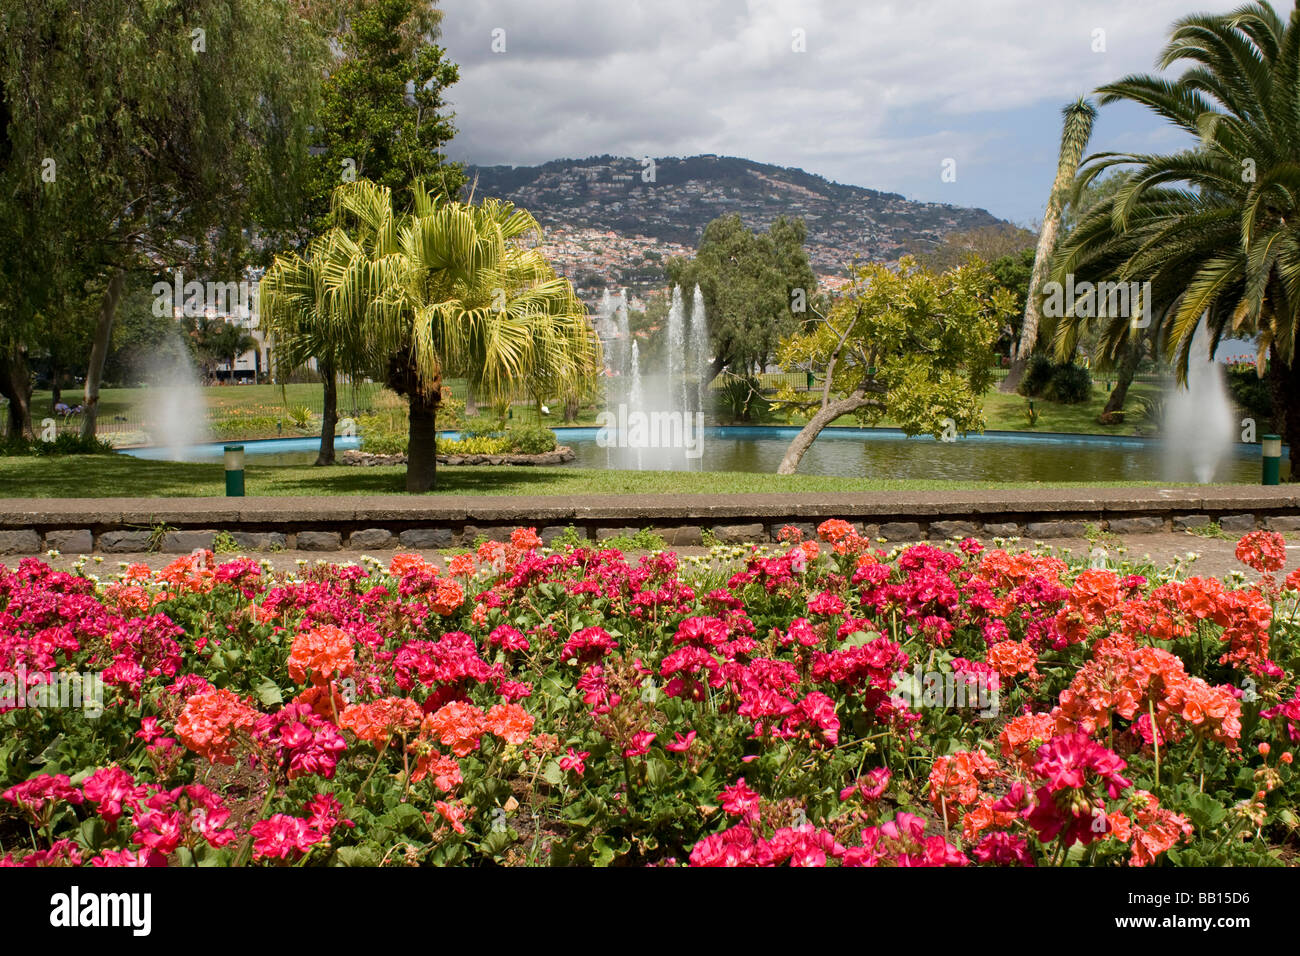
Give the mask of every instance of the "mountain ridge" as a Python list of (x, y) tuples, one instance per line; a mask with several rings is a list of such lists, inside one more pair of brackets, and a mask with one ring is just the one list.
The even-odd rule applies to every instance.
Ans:
[(662, 261), (666, 256), (692, 254), (705, 224), (718, 216), (737, 212), (748, 227), (765, 229), (779, 216), (803, 219), (808, 231), (807, 250), (815, 272), (824, 277), (842, 276), (853, 260), (892, 262), (904, 253), (941, 240), (947, 233), (1004, 223), (986, 210), (908, 199), (900, 194), (840, 183), (802, 169), (713, 154), (639, 159), (606, 154), (578, 159), (557, 159), (533, 166), (469, 166), (470, 186), (475, 195), (491, 195), (511, 201), (532, 213), (544, 227), (548, 254), (580, 290), (618, 284), (637, 288), (663, 284)]

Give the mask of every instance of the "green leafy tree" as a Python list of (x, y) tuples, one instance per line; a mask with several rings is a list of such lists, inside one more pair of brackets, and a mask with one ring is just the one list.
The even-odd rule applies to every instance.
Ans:
[[(31, 386), (21, 381), (38, 310), (88, 280), (100, 281), (103, 292), (94, 311), (94, 336), (86, 365), (83, 434), (94, 435), (100, 383), (128, 273), (154, 263), (237, 280), (247, 255), (244, 225), (278, 203), (301, 181), (306, 155), (306, 132), (327, 51), (322, 36), (284, 0), (34, 0), (7, 7), (0, 19), (0, 247), (0, 304), (7, 316), (0, 386), (8, 396)], [(50, 260), (77, 264), (44, 279), (39, 274)]]
[(322, 88), (322, 103), (315, 132), (316, 150), (310, 191), (313, 232), (318, 233), (329, 227), (330, 201), (334, 188), (343, 182), (364, 178), (404, 195), (417, 180), (442, 197), (456, 199), (466, 179), (462, 166), (448, 162), (442, 148), (456, 134), (445, 93), (458, 79), (460, 71), (436, 42), (443, 13), (427, 0), (343, 0), (339, 27), (334, 34), (335, 60)]
[(1195, 331), (1204, 320), (1213, 349), (1225, 335), (1256, 335), (1261, 358), (1267, 357), (1274, 406), (1284, 417), (1284, 438), (1291, 448), (1292, 479), (1300, 479), (1300, 380), (1297, 376), (1295, 343), (1300, 321), (1300, 165), (1295, 160), (1300, 124), (1300, 8), (1285, 18), (1266, 3), (1249, 3), (1226, 15), (1192, 15), (1175, 22), (1157, 68), (1186, 67), (1176, 76), (1132, 75), (1097, 90), (1102, 104), (1128, 102), (1142, 104), (1194, 138), (1194, 145), (1169, 154), (1103, 153), (1090, 157), (1080, 178), (1085, 181), (1117, 167), (1128, 172), (1128, 178), (1109, 205), (1110, 217), (1088, 216), (1061, 251), (1054, 268), (1064, 273), (1111, 256), (1115, 279), (1151, 282), (1155, 341), (1173, 360), (1179, 377), (1184, 381)]
[(790, 445), (778, 469), (778, 474), (794, 474), (804, 454), (823, 429), (841, 416), (850, 414), (871, 425), (887, 417), (910, 435), (960, 433), (983, 428), (982, 398), (990, 382), (991, 346), (1013, 307), (1013, 299), (981, 264), (972, 262), (941, 274), (922, 268), (910, 257), (902, 258), (896, 271), (877, 263), (854, 269), (854, 282), (835, 301), (828, 316), (818, 316), (812, 327), (783, 341), (779, 354), (785, 368), (816, 368), (825, 382), (820, 393), (798, 393), (788, 386), (777, 396), (781, 405), (812, 415)]
[(809, 306), (815, 295), (817, 282), (804, 249), (806, 230), (803, 220), (777, 219), (766, 232), (751, 232), (735, 214), (717, 218), (705, 226), (695, 257), (670, 259), (666, 266), (669, 281), (681, 286), (688, 302), (696, 284), (702, 289), (713, 355), (706, 382), (712, 381), (725, 367), (742, 374), (767, 361), (783, 338), (813, 316)]
[(1008, 375), (1000, 387), (1003, 392), (1014, 392), (1020, 384), (1038, 340), (1039, 327), (1042, 317), (1039, 291), (1047, 280), (1065, 208), (1072, 191), (1076, 175), (1090, 136), (1097, 109), (1083, 98), (1063, 109), (1063, 124), (1057, 171), (1039, 232), (1033, 270), (1027, 297), (1017, 350)]
[(314, 356), (323, 383), (324, 395), (321, 441), (316, 465), (329, 465), (335, 462), (335, 433), (338, 419), (337, 379), (339, 372), (346, 372), (354, 379), (361, 373), (367, 360), (362, 324), (341, 313), (325, 284), (325, 272), (331, 253), (337, 247), (329, 234), (312, 242), (305, 256), (294, 254), (278, 257), (259, 283), (260, 317), (275, 344), (275, 359), (282, 374), (301, 367)]
[(582, 392), (597, 377), (601, 365), (599, 343), (585, 310), (567, 279), (559, 277), (540, 251), (541, 228), (532, 216), (509, 203), (487, 198), (476, 204), (445, 200), (416, 184), (409, 215), (394, 211), (391, 190), (365, 180), (339, 186), (333, 199), (340, 224), (330, 231), (323, 279), (339, 315), (358, 324), (373, 360), (386, 369), (386, 383), (409, 400), (407, 491), (424, 493), (434, 486), (436, 475), (436, 418), (446, 377), (464, 377), (481, 401), (490, 406), (507, 400), (521, 383), (542, 382), (559, 393)]

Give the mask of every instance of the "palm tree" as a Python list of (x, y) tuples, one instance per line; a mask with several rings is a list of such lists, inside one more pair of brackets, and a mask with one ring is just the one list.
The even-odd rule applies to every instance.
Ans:
[(1285, 419), (1285, 437), (1291, 448), (1293, 478), (1300, 479), (1300, 391), (1294, 369), (1296, 332), (1300, 319), (1300, 48), (1300, 6), (1285, 21), (1267, 4), (1255, 2), (1224, 15), (1195, 15), (1178, 20), (1157, 64), (1161, 70), (1183, 62), (1189, 66), (1176, 80), (1137, 74), (1098, 89), (1103, 104), (1128, 100), (1148, 107), (1196, 139), (1195, 145), (1168, 155), (1107, 153), (1090, 156), (1080, 176), (1081, 184), (1115, 166), (1131, 167), (1130, 177), (1107, 206), (1108, 216), (1089, 216), (1067, 243), (1055, 267), (1061, 273), (1112, 254), (1117, 275), (1151, 282), (1160, 315), (1154, 340), (1175, 355), (1178, 378), (1184, 382), (1194, 333), (1205, 320), (1212, 352), (1225, 334), (1256, 334), (1261, 364), (1266, 355), (1275, 407)]
[(534, 217), (508, 203), (488, 198), (476, 204), (442, 201), (418, 182), (412, 191), (412, 212), (400, 216), (393, 211), (390, 189), (361, 180), (337, 187), (333, 201), (341, 226), (332, 231), (324, 280), (336, 310), (360, 324), (369, 350), (383, 362), (389, 386), (409, 399), (407, 491), (422, 492), (434, 487), (436, 472), (436, 417), (445, 376), (463, 376), (475, 394), (486, 403), (505, 401), (519, 388), (541, 383), (561, 393), (595, 379), (599, 365), (599, 344), (587, 315), (568, 280), (558, 277), (539, 249), (541, 230)]
[(260, 311), (266, 330), (276, 342), (275, 359), (281, 371), (297, 369), (314, 356), (323, 386), (323, 407), (321, 440), (316, 465), (332, 465), (335, 460), (335, 433), (338, 421), (337, 376), (343, 370), (354, 378), (362, 371), (366, 353), (359, 323), (348, 321), (333, 308), (325, 286), (323, 265), (336, 248), (335, 236), (328, 234), (310, 242), (306, 257), (295, 254), (278, 257), (259, 283)]
[(1063, 125), (1057, 172), (1048, 201), (1038, 239), (1018, 348), (1007, 377), (999, 388), (1006, 393), (1014, 392), (1019, 386), (1036, 345), (1041, 317), (1040, 290), (1047, 279), (1066, 203), (1071, 193), (1075, 178), (1096, 117), (1096, 108), (1082, 98), (1062, 109)]

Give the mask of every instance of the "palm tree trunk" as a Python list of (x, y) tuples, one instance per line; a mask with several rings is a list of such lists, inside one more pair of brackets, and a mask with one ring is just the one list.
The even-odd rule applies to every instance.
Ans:
[(436, 414), (440, 392), (435, 390), (431, 396), (427, 396), (418, 388), (410, 393), (408, 449), (406, 480), (406, 490), (410, 493), (422, 493), (432, 490), (436, 483)]
[(31, 418), (31, 401), (32, 385), (25, 346), (16, 346), (0, 355), (0, 394), (8, 400), (7, 415), (7, 436), (31, 439), (35, 438)]
[(321, 438), (318, 457), (314, 464), (321, 467), (335, 464), (335, 432), (338, 420), (337, 403), (337, 380), (333, 360), (326, 359), (321, 361), (320, 368), (323, 387), (323, 409)]
[(97, 407), (104, 366), (111, 340), (112, 330), (119, 302), (124, 288), (125, 270), (120, 268), (115, 271), (102, 298), (95, 329), (85, 382), (81, 433), (82, 439), (92, 439), (96, 436)]
[(1116, 383), (1102, 412), (1102, 416), (1123, 410), (1127, 394), (1132, 382), (1142, 355), (1142, 339), (1130, 340), (1125, 347), (1119, 364), (1116, 369)]
[(1270, 347), (1268, 374), (1274, 414), (1279, 433), (1289, 448), (1290, 473), (1287, 480), (1293, 482), (1300, 481), (1300, 376), (1296, 375), (1294, 367), (1281, 361), (1277, 355), (1275, 347)]
[(1027, 297), (1023, 324), (1018, 348), (1007, 377), (1000, 386), (1000, 391), (1008, 394), (1016, 391), (1027, 369), (1030, 358), (1037, 343), (1041, 314), (1040, 291), (1047, 280), (1065, 206), (1096, 116), (1096, 109), (1083, 98), (1063, 109), (1064, 121), (1056, 175), (1048, 201), (1038, 239)]

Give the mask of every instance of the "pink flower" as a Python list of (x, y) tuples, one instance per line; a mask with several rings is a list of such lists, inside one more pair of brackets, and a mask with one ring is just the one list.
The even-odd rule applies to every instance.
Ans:
[(642, 731), (633, 735), (631, 745), (623, 751), (623, 756), (628, 758), (643, 755), (649, 752), (649, 747), (652, 741), (656, 738), (656, 734), (646, 731)]
[(674, 742), (665, 745), (666, 750), (674, 752), (685, 752), (690, 748), (698, 733), (692, 730), (684, 736), (680, 733), (676, 733)]
[(732, 785), (724, 789), (719, 795), (723, 810), (730, 815), (742, 817), (751, 820), (757, 819), (759, 810), (760, 795), (746, 785), (745, 780), (742, 776)]
[(571, 770), (575, 772), (579, 775), (583, 775), (585, 768), (584, 760), (590, 756), (590, 752), (584, 751), (575, 751), (573, 747), (569, 747), (566, 756), (560, 758), (559, 764), (562, 770), (567, 771)]
[(253, 856), (255, 860), (267, 859), (288, 860), (309, 852), (321, 839), (321, 835), (302, 819), (282, 814), (276, 814), (269, 818), (256, 822), (249, 829), (249, 833), (254, 837)]

